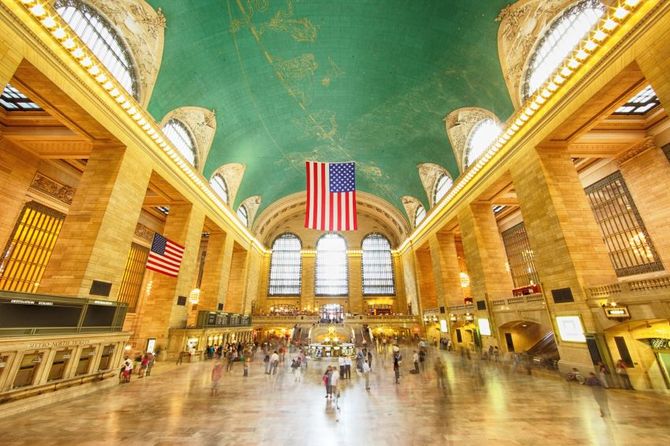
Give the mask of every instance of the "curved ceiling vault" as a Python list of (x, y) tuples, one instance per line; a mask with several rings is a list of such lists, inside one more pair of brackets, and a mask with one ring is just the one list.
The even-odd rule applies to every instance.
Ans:
[(263, 208), (288, 195), (305, 189), (304, 160), (357, 161), (357, 189), (382, 197), (400, 210), (402, 195), (417, 196), (428, 204), (415, 165), (426, 162), (441, 164), (456, 178), (459, 172), (441, 120), (452, 110), (469, 105), (489, 109), (504, 120), (513, 110), (497, 58), (497, 15), (510, 0), (465, 1), (461, 0), (428, 0), (414, 3), (403, 0), (366, 1), (354, 0), (200, 0), (196, 1), (148, 0), (154, 8), (161, 8), (167, 20), (164, 57), (149, 109), (155, 118), (183, 105), (195, 105), (216, 111), (217, 132), (203, 173), (208, 176), (224, 163), (242, 163), (247, 167), (235, 207), (243, 196), (261, 195)]

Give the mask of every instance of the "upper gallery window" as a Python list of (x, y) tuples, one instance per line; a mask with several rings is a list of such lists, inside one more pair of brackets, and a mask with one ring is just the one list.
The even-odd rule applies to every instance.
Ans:
[(433, 199), (433, 205), (437, 204), (446, 194), (453, 185), (453, 181), (450, 176), (446, 174), (442, 174), (436, 183)]
[(301, 244), (300, 239), (295, 235), (290, 233), (286, 233), (276, 238), (272, 246), (270, 270), (269, 291), (269, 296), (284, 295), (293, 295), (297, 296), (301, 294)]
[(524, 101), (531, 96), (551, 75), (557, 69), (576, 46), (596, 24), (605, 11), (605, 7), (599, 0), (585, 0), (567, 10), (556, 20), (551, 25), (540, 40), (530, 59), (529, 65), (526, 73), (523, 94)]
[(473, 164), (495, 140), (501, 134), (501, 127), (492, 119), (488, 118), (479, 122), (471, 129), (466, 146), (465, 163), (466, 168)]
[(0, 96), (0, 106), (7, 111), (41, 111), (42, 109), (16, 88), (10, 84), (7, 84)]
[(196, 155), (195, 144), (191, 135), (185, 124), (176, 119), (170, 119), (163, 127), (163, 133), (179, 151), (181, 155), (195, 167), (196, 167)]
[(614, 114), (643, 115), (654, 108), (660, 105), (660, 101), (652, 87), (648, 85), (624, 104), (615, 110)]
[(363, 295), (395, 295), (393, 270), (393, 266), (390, 243), (382, 234), (370, 234), (362, 241), (362, 269)]
[(222, 175), (217, 173), (210, 179), (210, 184), (214, 190), (227, 205), (229, 197), (228, 194), (228, 188), (225, 180)]
[(248, 227), (249, 222), (248, 217), (248, 212), (245, 206), (241, 205), (238, 209), (237, 211), (237, 215), (240, 220), (241, 220), (245, 227)]
[(57, 12), (116, 79), (127, 92), (137, 99), (139, 95), (136, 71), (128, 50), (119, 35), (110, 23), (93, 8), (80, 0), (57, 0), (54, 6)]
[(425, 208), (421, 205), (419, 205), (416, 210), (415, 212), (414, 225), (415, 227), (419, 225), (421, 221), (425, 218), (426, 214), (426, 212)]
[(345, 240), (342, 236), (332, 233), (323, 235), (318, 241), (316, 248), (316, 279), (315, 294), (320, 295), (343, 296), (348, 294), (348, 266)]

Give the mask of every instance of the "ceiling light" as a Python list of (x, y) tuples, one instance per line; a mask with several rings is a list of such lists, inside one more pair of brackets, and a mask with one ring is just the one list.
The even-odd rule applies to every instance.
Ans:
[(612, 31), (618, 27), (619, 25), (617, 22), (610, 18), (608, 18), (603, 25), (603, 29), (607, 30), (608, 31)]
[(39, 3), (37, 3), (29, 9), (30, 13), (36, 17), (40, 17), (46, 14), (46, 11), (43, 5)]
[(624, 3), (627, 6), (631, 8), (635, 8), (640, 2), (642, 0), (625, 0)]
[(76, 46), (75, 42), (72, 38), (68, 38), (62, 42), (62, 46), (67, 49), (71, 49), (75, 47)]
[(588, 39), (584, 44), (584, 49), (587, 51), (591, 52), (595, 50), (598, 46), (598, 44), (592, 40)]
[(72, 51), (73, 58), (74, 56), (76, 59), (80, 59), (85, 56), (85, 54), (82, 48), (78, 47)]
[(51, 29), (57, 26), (57, 22), (56, 21), (52, 16), (48, 16), (41, 21), (42, 25), (48, 29)]
[(88, 71), (92, 76), (97, 76), (100, 72), (100, 68), (96, 65), (94, 65), (90, 67)]
[(84, 57), (80, 62), (82, 66), (86, 68), (91, 66), (93, 62), (92, 61), (90, 58), (91, 57)]
[(55, 29), (52, 34), (56, 39), (61, 40), (65, 38), (66, 38), (67, 34), (65, 30), (61, 27)]
[(595, 31), (592, 37), (593, 37), (593, 39), (599, 42), (601, 42), (605, 40), (608, 36), (607, 34), (602, 31), (602, 30), (599, 29)]
[(619, 20), (622, 20), (629, 15), (630, 12), (625, 8), (620, 6), (614, 11), (614, 17)]

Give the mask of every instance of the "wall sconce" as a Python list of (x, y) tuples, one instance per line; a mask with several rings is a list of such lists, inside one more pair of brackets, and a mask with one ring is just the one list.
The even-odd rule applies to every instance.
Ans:
[(194, 305), (198, 304), (200, 299), (201, 290), (197, 288), (195, 288), (190, 292), (189, 297), (190, 303)]
[(470, 283), (470, 279), (468, 274), (463, 272), (459, 273), (460, 285), (462, 288), (466, 288), (469, 287)]

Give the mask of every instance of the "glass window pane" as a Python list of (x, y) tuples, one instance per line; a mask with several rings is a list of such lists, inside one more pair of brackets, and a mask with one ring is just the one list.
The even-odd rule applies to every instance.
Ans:
[(414, 225), (415, 227), (419, 225), (421, 221), (425, 218), (426, 214), (425, 208), (421, 205), (416, 209), (415, 214)]
[(164, 126), (162, 130), (164, 134), (171, 142), (184, 158), (195, 167), (196, 165), (196, 157), (195, 144), (190, 133), (186, 127), (181, 121), (174, 119), (170, 119)]
[(214, 190), (221, 198), (227, 205), (228, 201), (228, 189), (225, 180), (221, 174), (215, 174), (210, 181), (210, 184)]
[(299, 296), (301, 292), (301, 243), (299, 238), (293, 234), (288, 233), (282, 235), (275, 240), (272, 247), (270, 271), (269, 296), (279, 296), (292, 295)]
[(248, 227), (248, 214), (247, 210), (245, 206), (240, 206), (237, 211), (238, 218), (243, 222), (244, 226)]
[(337, 234), (327, 234), (320, 238), (317, 244), (316, 261), (316, 280), (315, 295), (328, 295), (343, 296), (348, 294), (348, 262), (346, 250), (346, 243), (343, 237)]
[(495, 140), (500, 134), (502, 130), (500, 126), (492, 119), (484, 119), (476, 124), (471, 130), (466, 148), (465, 167), (468, 167), (474, 163), (486, 150)]
[(362, 245), (363, 295), (395, 295), (392, 254), (389, 241), (382, 234), (370, 234), (364, 239)]
[(439, 179), (436, 184), (433, 202), (435, 206), (446, 194), (450, 189), (453, 184), (453, 180), (447, 175), (443, 174)]

